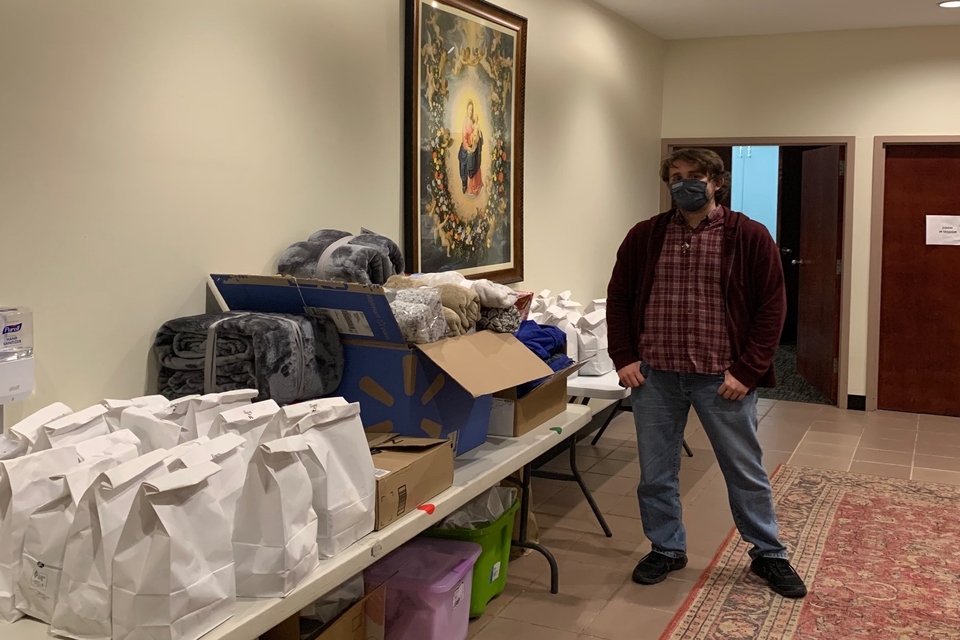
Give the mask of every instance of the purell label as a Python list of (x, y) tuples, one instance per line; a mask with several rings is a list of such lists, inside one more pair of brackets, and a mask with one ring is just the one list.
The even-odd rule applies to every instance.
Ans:
[(22, 327), (22, 323), (17, 323), (19, 324), (14, 324), (5, 326), (2, 331), (3, 335), (14, 333), (21, 331)]

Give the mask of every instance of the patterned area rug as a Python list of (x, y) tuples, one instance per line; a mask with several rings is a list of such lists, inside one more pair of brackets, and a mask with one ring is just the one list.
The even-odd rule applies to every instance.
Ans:
[(806, 600), (790, 601), (776, 596), (749, 572), (748, 545), (734, 534), (726, 541), (661, 640), (826, 640), (855, 639), (888, 640), (926, 639), (935, 640), (960, 639), (960, 487), (805, 468), (782, 466), (772, 480), (783, 541), (792, 552), (795, 565), (811, 590)]

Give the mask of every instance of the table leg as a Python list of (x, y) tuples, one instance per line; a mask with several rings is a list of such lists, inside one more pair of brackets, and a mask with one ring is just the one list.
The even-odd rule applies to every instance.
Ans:
[(519, 533), (518, 539), (513, 541), (514, 546), (535, 551), (544, 556), (549, 563), (551, 574), (551, 593), (555, 595), (559, 593), (559, 569), (556, 559), (550, 551), (541, 545), (528, 541), (528, 521), (530, 509), (530, 492), (532, 473), (532, 466), (528, 464), (523, 467), (521, 477), (521, 496)]
[(620, 401), (615, 404), (613, 409), (606, 419), (594, 438), (591, 444), (595, 447), (617, 414), (622, 411), (622, 401)]
[(596, 503), (589, 488), (586, 484), (579, 469), (577, 464), (576, 451), (577, 444), (575, 436), (568, 439), (569, 448), (571, 473), (565, 473), (557, 472), (546, 470), (537, 470), (533, 472), (536, 477), (560, 481), (575, 482), (579, 485), (593, 512), (605, 534), (608, 538), (614, 536), (608, 525), (603, 514)]
[(688, 456), (692, 458), (693, 457), (693, 453), (691, 449), (685, 439), (684, 439), (683, 443), (683, 447)]

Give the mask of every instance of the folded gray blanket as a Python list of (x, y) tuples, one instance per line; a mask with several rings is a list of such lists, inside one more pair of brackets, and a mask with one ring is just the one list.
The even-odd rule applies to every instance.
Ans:
[(365, 284), (384, 284), (390, 276), (404, 272), (404, 262), (401, 251), (395, 242), (383, 236), (368, 232), (354, 236), (344, 231), (322, 230), (315, 233), (305, 242), (298, 242), (288, 247), (278, 259), (278, 273), (282, 275)]
[[(343, 349), (333, 320), (290, 315), (232, 312), (179, 318), (165, 323), (158, 332), (154, 347), (160, 365), (159, 392), (169, 399), (195, 394), (251, 388), (259, 389), (258, 401), (269, 399), (284, 404), (323, 397), (334, 392), (340, 384), (343, 370)], [(208, 337), (215, 334), (215, 350), (208, 350)]]

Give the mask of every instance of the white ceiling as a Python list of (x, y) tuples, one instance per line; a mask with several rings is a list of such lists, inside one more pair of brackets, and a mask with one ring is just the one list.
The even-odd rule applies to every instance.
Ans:
[(960, 24), (960, 9), (943, 9), (938, 6), (939, 0), (596, 0), (600, 4), (606, 6), (660, 37), (674, 39), (790, 33), (857, 29)]

